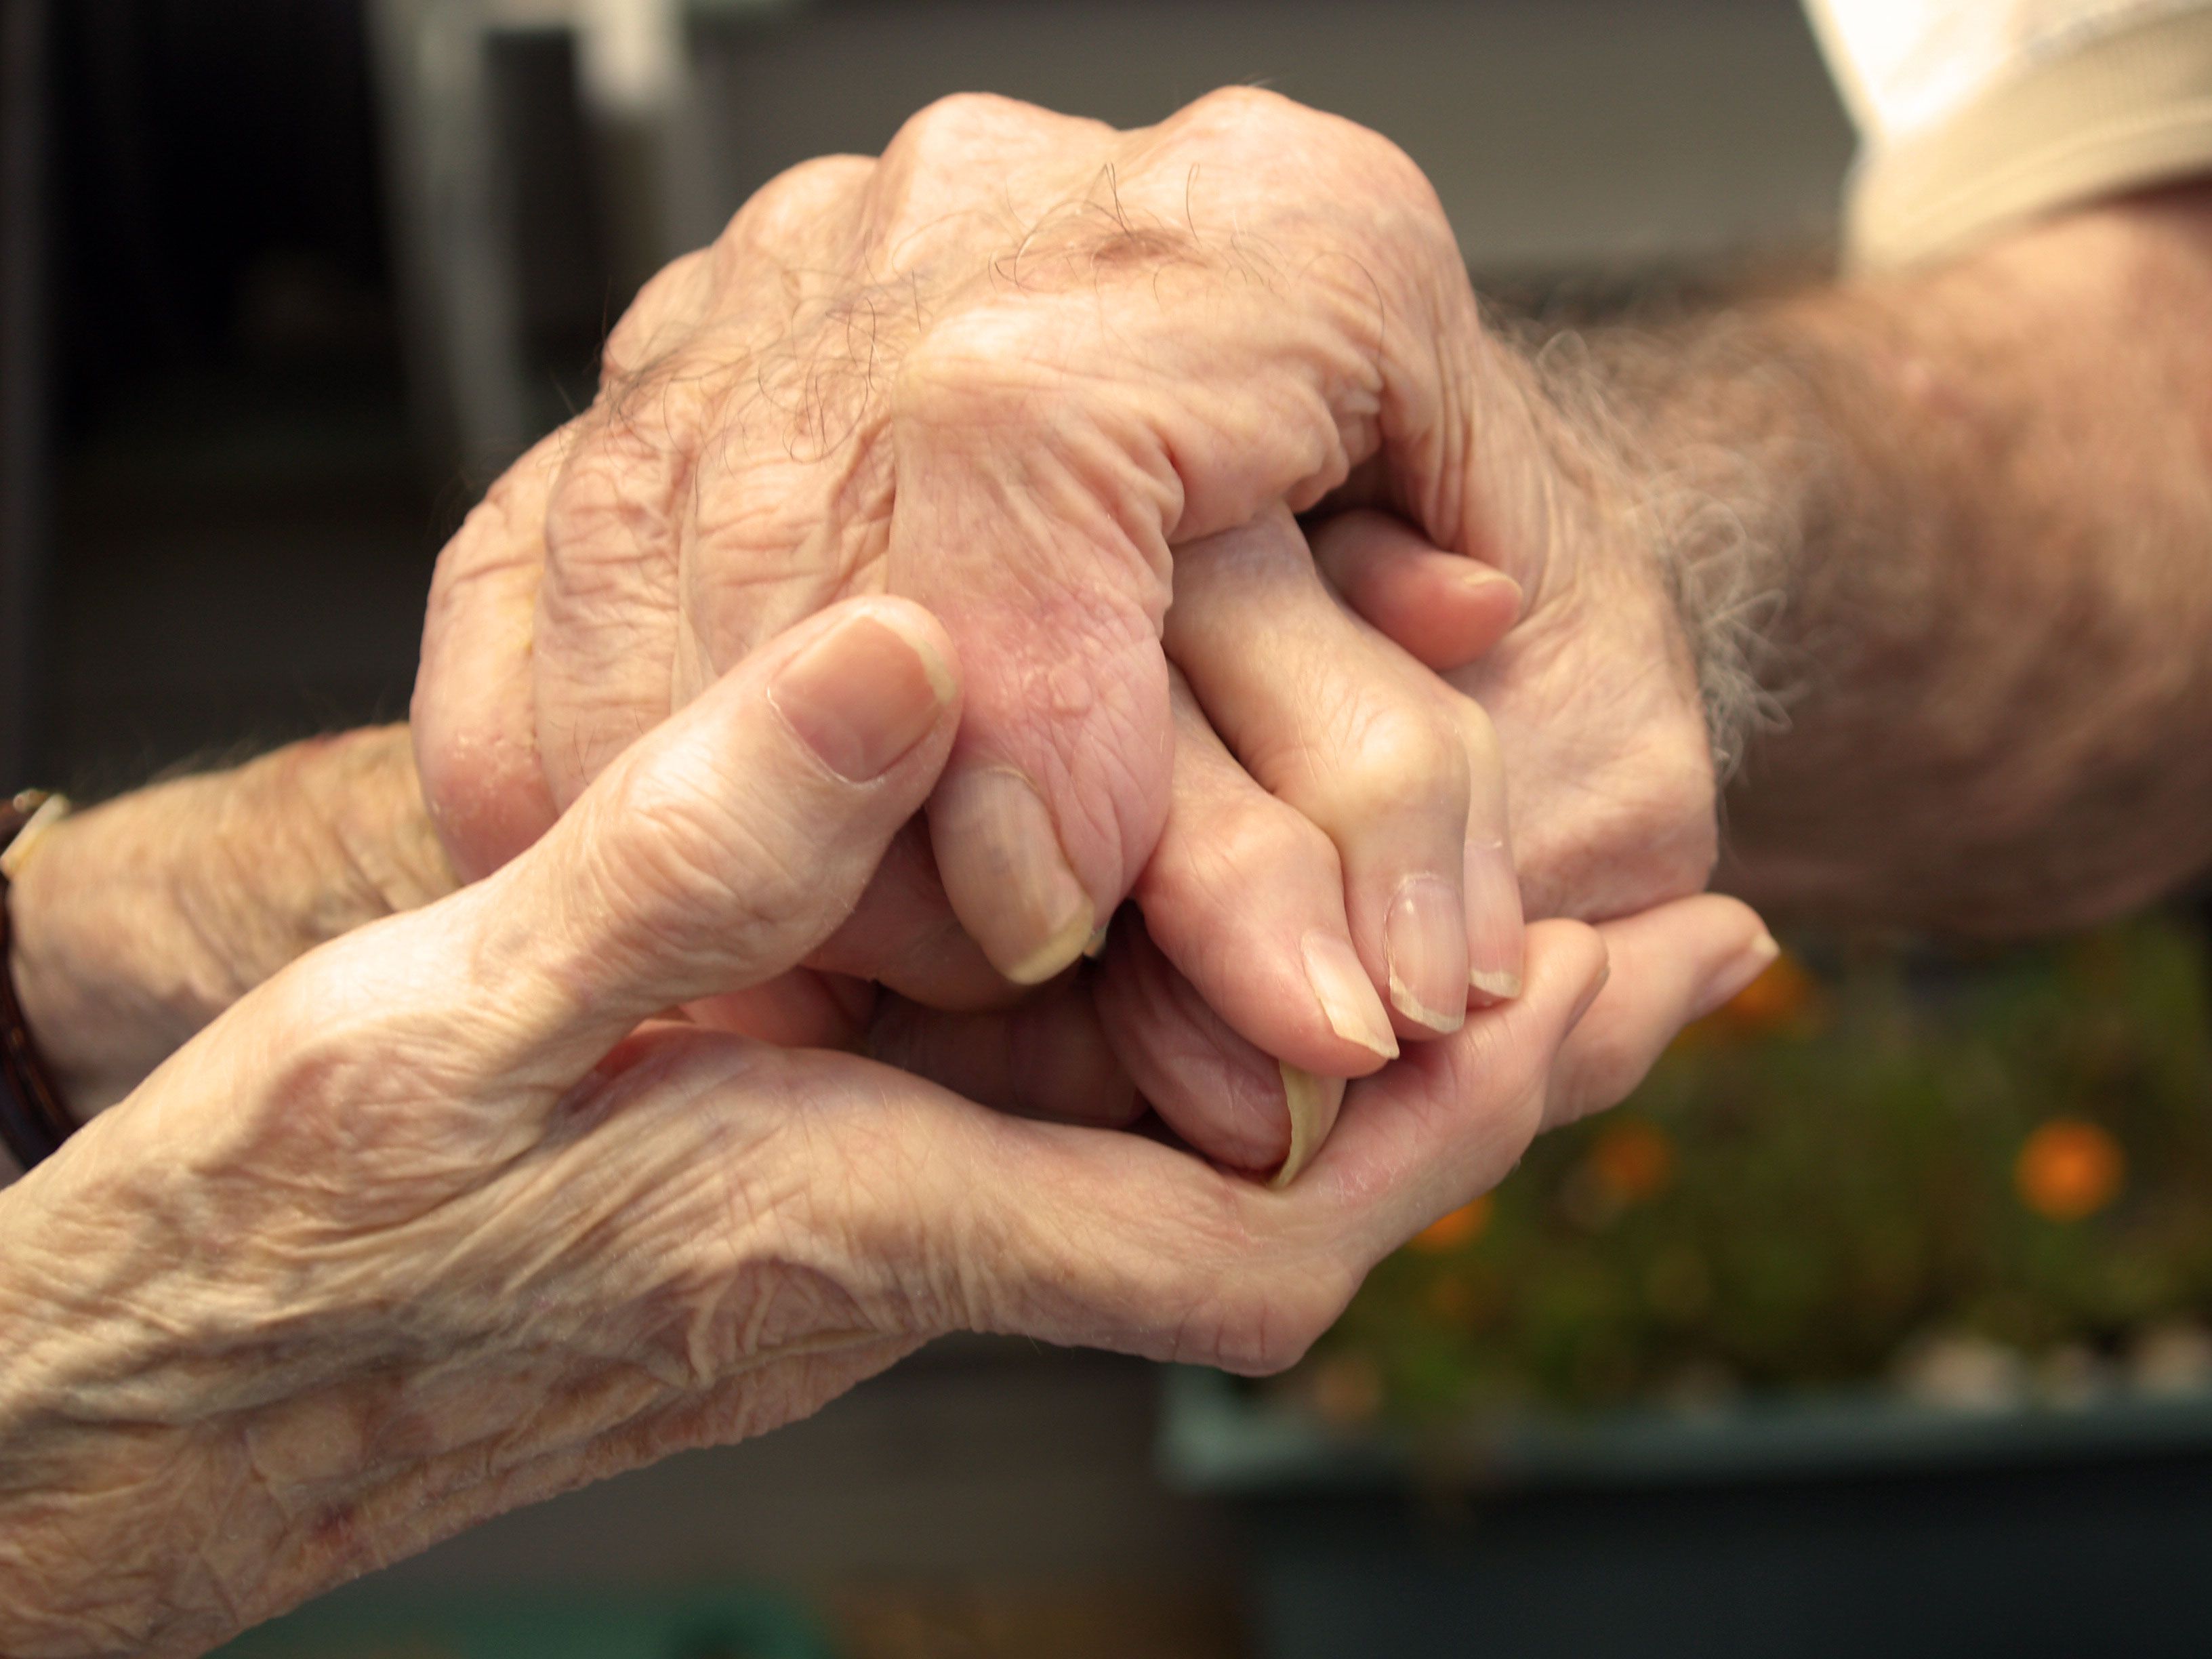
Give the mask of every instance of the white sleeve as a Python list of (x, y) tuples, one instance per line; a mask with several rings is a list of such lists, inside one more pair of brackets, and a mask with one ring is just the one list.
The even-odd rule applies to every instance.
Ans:
[(2016, 220), (2082, 201), (2212, 171), (2212, 0), (1805, 0), (1863, 141), (1847, 205), (1847, 239), (1855, 263), (1897, 264), (1952, 250)]

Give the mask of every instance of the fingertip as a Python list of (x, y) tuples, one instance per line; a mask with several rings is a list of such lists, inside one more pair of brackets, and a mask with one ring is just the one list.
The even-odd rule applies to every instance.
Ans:
[(1492, 651), (1519, 619), (1524, 597), (1518, 582), (1488, 563), (1437, 548), (1412, 526), (1386, 514), (1359, 511), (1316, 526), (1310, 540), (1316, 562), (1346, 603), (1362, 619), (1429, 669), (1443, 672), (1467, 666)]
[(924, 611), (904, 602), (865, 600), (823, 613), (824, 620), (769, 678), (764, 694), (788, 726), (831, 773), (850, 783), (870, 783), (890, 771), (935, 733), (949, 732), (958, 711), (959, 684), (947, 640)]
[(933, 695), (942, 708), (957, 708), (963, 694), (957, 650), (949, 630), (928, 607), (910, 599), (886, 594), (872, 596), (852, 602), (860, 611), (898, 634), (914, 649), (921, 663)]
[(1036, 985), (1052, 979), (1083, 955), (1097, 927), (1096, 909), (1063, 849), (1046, 802), (1028, 778), (1008, 766), (969, 764), (949, 769), (929, 802), (929, 822), (941, 877), (954, 910), (996, 970), (1016, 985)]

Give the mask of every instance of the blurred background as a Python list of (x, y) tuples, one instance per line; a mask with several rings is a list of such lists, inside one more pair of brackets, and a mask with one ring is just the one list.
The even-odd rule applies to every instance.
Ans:
[[(1971, 958), (1898, 941), (1809, 939), (1738, 1005), (1689, 1034), (1630, 1109), (1544, 1146), (1492, 1200), (1449, 1218), (1382, 1269), (1337, 1333), (1293, 1376), (1261, 1387), (1022, 1345), (948, 1342), (765, 1441), (671, 1462), (482, 1528), (240, 1643), (250, 1655), (1312, 1656), (1414, 1654), (2204, 1654), (2212, 1616), (2192, 1591), (2212, 1541), (2212, 1062), (2202, 929), (2181, 911), (2027, 953)], [(1851, 137), (1791, 0), (0, 0), (0, 776), (97, 793), (319, 729), (404, 714), (428, 575), (442, 538), (507, 460), (592, 397), (597, 343), (647, 274), (713, 234), (760, 183), (811, 154), (878, 150), (906, 116), (941, 94), (985, 89), (1134, 125), (1224, 82), (1261, 82), (1387, 132), (1429, 171), (1480, 286), (1532, 304), (1594, 304), (1771, 261), (1826, 259)]]

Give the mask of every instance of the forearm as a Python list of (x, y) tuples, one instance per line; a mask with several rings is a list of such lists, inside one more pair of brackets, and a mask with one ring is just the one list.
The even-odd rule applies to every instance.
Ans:
[(295, 744), (234, 770), (187, 777), (141, 790), (65, 819), (42, 841), (10, 891), (11, 971), (35, 1039), (73, 1110), (82, 1117), (110, 1103), (241, 994), (314, 945), (378, 917), (427, 902), (454, 884), (421, 805), (406, 727), (395, 726)]
[(1728, 885), (1772, 909), (2007, 933), (2082, 921), (2150, 898), (2212, 864), (2212, 204), (2194, 193), (2119, 204), (2031, 231), (1946, 269), (1753, 303), (1651, 336), (1596, 340), (1590, 360), (1614, 420), (1639, 523), (1659, 537), (1684, 586), (1723, 714), (1761, 702), (1729, 805)]

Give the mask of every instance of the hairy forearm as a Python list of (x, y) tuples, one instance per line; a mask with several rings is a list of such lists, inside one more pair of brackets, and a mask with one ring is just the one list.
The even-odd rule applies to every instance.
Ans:
[(1651, 333), (1594, 337), (1583, 374), (1607, 413), (1635, 516), (1674, 564), (1706, 662), (1709, 702), (1747, 744), (1729, 799), (1725, 884), (1771, 909), (1982, 933), (2019, 933), (2083, 921), (2153, 897), (2212, 865), (2212, 197), (2191, 192), (2122, 204), (2037, 228), (1947, 268), (1747, 303)]
[(74, 1111), (82, 1116), (111, 1103), (170, 1052), (249, 989), (312, 947), (378, 917), (427, 902), (454, 884), (422, 806), (406, 727), (395, 726), (292, 744), (236, 769), (185, 777), (137, 792), (66, 819), (42, 841), (10, 892), (11, 972), (40, 1050)]

